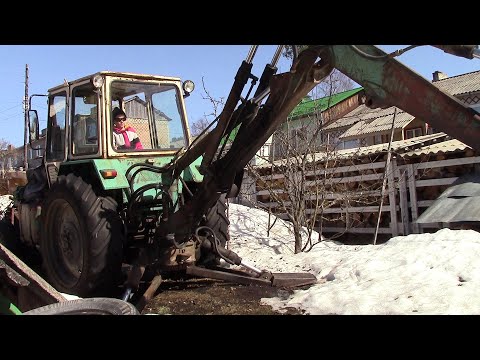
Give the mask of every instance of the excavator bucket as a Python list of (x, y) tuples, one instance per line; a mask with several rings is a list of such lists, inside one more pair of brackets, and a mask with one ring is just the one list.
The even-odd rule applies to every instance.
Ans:
[(265, 271), (260, 275), (255, 274), (245, 271), (219, 267), (210, 269), (196, 266), (187, 266), (186, 273), (193, 276), (208, 278), (221, 280), (229, 282), (234, 282), (245, 285), (257, 285), (272, 286), (286, 288), (295, 288), (299, 287), (310, 286), (317, 283), (317, 279), (313, 274), (307, 273), (272, 273)]
[(272, 273), (272, 286), (281, 287), (291, 288), (296, 287), (310, 286), (317, 283), (317, 278), (313, 274), (307, 273)]

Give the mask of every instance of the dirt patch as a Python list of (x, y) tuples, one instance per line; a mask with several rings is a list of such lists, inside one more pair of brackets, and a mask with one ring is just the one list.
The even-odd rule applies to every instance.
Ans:
[[(142, 314), (200, 315), (302, 315), (302, 311), (295, 308), (289, 308), (278, 311), (273, 310), (271, 306), (261, 304), (261, 298), (279, 297), (285, 300), (293, 293), (293, 289), (278, 288), (269, 286), (247, 285), (240, 285), (235, 283), (205, 278), (189, 278), (187, 279), (165, 279), (160, 286), (154, 297), (143, 309)], [(39, 257), (24, 256), (21, 251), (16, 253), (35, 271), (41, 276), (44, 276), (40, 264)], [(130, 301), (135, 305), (150, 283), (142, 283), (141, 287)], [(123, 294), (124, 290), (122, 286), (117, 293), (112, 296), (120, 299)]]
[(154, 298), (143, 309), (142, 314), (200, 315), (299, 315), (303, 312), (294, 308), (289, 308), (281, 312), (274, 311), (270, 306), (261, 304), (261, 298), (279, 297), (286, 298), (293, 292), (291, 290), (266, 286), (248, 286), (207, 279), (192, 279), (181, 281), (167, 281), (163, 282)]

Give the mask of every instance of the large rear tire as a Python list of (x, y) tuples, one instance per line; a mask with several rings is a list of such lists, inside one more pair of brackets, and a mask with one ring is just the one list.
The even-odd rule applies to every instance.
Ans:
[(117, 211), (117, 202), (109, 197), (104, 198), (95, 194), (91, 186), (75, 175), (70, 174), (66, 176), (59, 176), (56, 183), (51, 188), (42, 207), (41, 222), (42, 227), (40, 249), (42, 257), (42, 263), (49, 281), (58, 291), (83, 297), (110, 295), (115, 286), (120, 281), (123, 248), (122, 225), (121, 219)]

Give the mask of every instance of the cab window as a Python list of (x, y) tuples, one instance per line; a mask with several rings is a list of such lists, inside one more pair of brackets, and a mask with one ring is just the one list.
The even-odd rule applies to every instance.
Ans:
[(91, 83), (87, 83), (74, 88), (72, 95), (72, 123), (71, 128), (72, 150), (72, 155), (85, 155), (96, 154), (98, 151), (98, 97)]

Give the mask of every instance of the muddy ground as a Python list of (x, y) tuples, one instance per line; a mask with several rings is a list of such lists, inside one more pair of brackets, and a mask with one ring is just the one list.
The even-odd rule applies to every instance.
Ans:
[[(165, 279), (155, 293), (154, 297), (146, 304), (141, 313), (146, 314), (197, 315), (301, 315), (303, 311), (293, 308), (284, 309), (275, 312), (270, 306), (261, 304), (261, 298), (279, 297), (286, 299), (294, 291), (289, 289), (255, 285), (246, 286), (224, 281), (204, 278), (189, 278), (187, 279)], [(22, 256), (22, 252), (18, 251), (17, 255), (41, 276), (45, 277), (42, 271), (41, 264), (39, 257)], [(150, 283), (147, 282), (136, 292), (137, 296), (129, 300), (135, 305), (145, 291)], [(120, 292), (114, 296), (120, 298), (122, 294)]]
[(160, 286), (153, 299), (149, 301), (141, 313), (144, 314), (200, 315), (301, 315), (302, 311), (292, 308), (288, 308), (281, 312), (274, 311), (270, 306), (261, 304), (261, 298), (279, 297), (286, 298), (293, 292), (290, 290), (265, 286), (259, 286), (253, 285), (249, 286), (208, 279), (191, 279), (179, 281), (164, 281)]

